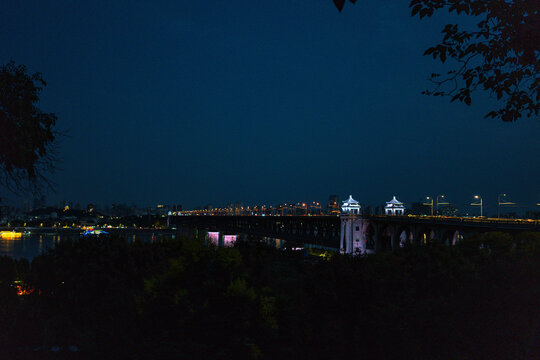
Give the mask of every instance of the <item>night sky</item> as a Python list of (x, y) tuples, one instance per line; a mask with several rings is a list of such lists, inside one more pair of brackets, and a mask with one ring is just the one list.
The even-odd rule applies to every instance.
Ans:
[(440, 30), (450, 19), (445, 15), (426, 20), (411, 18), (407, 0), (368, 1), (346, 6), (340, 14), (330, 0), (210, 1), (3, 1), (0, 7), (0, 64), (12, 60), (42, 74), (48, 85), (42, 93), (41, 109), (58, 115), (57, 128), (70, 134), (59, 144), (60, 170), (53, 176), (58, 191), (46, 196), (49, 203), (65, 200), (86, 204), (135, 203), (141, 205), (182, 204), (187, 208), (209, 203), (218, 206), (233, 202), (271, 205), (287, 201), (327, 201), (329, 194), (352, 195), (363, 204), (379, 205), (396, 195), (408, 205), (428, 195), (444, 194), (461, 209), (476, 193), (493, 205), (501, 191), (526, 208), (540, 202), (540, 119), (527, 117), (513, 124), (482, 117), (497, 103), (483, 95), (475, 97), (471, 106), (422, 95), (431, 73), (452, 70), (421, 54), (440, 39)]

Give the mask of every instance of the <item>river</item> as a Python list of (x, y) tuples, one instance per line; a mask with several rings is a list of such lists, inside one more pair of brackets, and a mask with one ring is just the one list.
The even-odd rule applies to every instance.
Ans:
[[(53, 249), (57, 243), (67, 240), (76, 240), (80, 238), (81, 231), (77, 229), (58, 229), (40, 230), (19, 228), (16, 230), (24, 233), (19, 237), (0, 237), (0, 256), (9, 256), (15, 259), (26, 259), (30, 261), (37, 256), (45, 252), (49, 249)], [(104, 229), (112, 235), (117, 235), (125, 238), (129, 241), (133, 241), (137, 240), (146, 242), (168, 237), (175, 238), (175, 232), (169, 230), (153, 229)]]

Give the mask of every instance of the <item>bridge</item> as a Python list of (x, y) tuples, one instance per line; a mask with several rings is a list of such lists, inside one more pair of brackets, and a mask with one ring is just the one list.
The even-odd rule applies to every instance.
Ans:
[(335, 248), (339, 245), (340, 227), (340, 217), (323, 215), (321, 216), (265, 216), (242, 215), (238, 216), (168, 216), (169, 227), (177, 227), (189, 231), (185, 234), (191, 234), (190, 230), (195, 229), (198, 231), (218, 231), (230, 234), (242, 234), (261, 238), (266, 237), (284, 240), (294, 243), (308, 243)]
[(528, 231), (540, 231), (540, 221), (523, 219), (500, 219), (457, 217), (425, 216), (366, 215), (344, 214), (340, 216), (257, 216), (253, 215), (225, 216), (202, 215), (198, 216), (168, 216), (169, 227), (176, 227), (185, 233), (217, 231), (230, 234), (241, 234), (261, 238), (266, 237), (284, 240), (294, 243), (308, 243), (338, 249), (345, 253), (371, 253), (383, 250), (394, 250), (408, 243), (415, 245), (431, 243), (455, 244), (456, 242), (465, 240), (474, 234), (492, 231), (501, 231), (513, 234)]
[(428, 243), (437, 243), (452, 245), (465, 240), (474, 234), (496, 231), (506, 232), (514, 235), (521, 232), (529, 232), (540, 231), (540, 224), (539, 220), (519, 219), (505, 219), (429, 216), (415, 216), (411, 215), (401, 216), (383, 215), (385, 216), (345, 214), (341, 216), (340, 247), (344, 253), (371, 253), (383, 250), (394, 250), (404, 246), (408, 243), (414, 245), (424, 245)]

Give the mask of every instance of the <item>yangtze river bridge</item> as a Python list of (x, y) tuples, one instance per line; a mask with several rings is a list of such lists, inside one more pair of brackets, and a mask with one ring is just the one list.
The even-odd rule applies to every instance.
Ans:
[(280, 239), (295, 243), (305, 243), (343, 250), (345, 252), (352, 252), (353, 245), (347, 245), (347, 237), (354, 237), (353, 241), (361, 243), (363, 248), (374, 251), (399, 248), (407, 242), (414, 244), (438, 243), (451, 244), (465, 240), (475, 234), (494, 231), (501, 231), (513, 235), (523, 232), (540, 232), (540, 221), (524, 219), (503, 219), (407, 215), (403, 216), (381, 215), (353, 215), (347, 214), (339, 216), (333, 215), (305, 216), (207, 215), (168, 216), (169, 227), (200, 232), (218, 231), (227, 234), (240, 234), (256, 237), (266, 237)]

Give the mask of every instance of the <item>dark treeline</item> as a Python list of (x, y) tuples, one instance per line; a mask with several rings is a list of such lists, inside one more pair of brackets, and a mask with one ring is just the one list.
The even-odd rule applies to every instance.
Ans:
[[(0, 257), (0, 358), (78, 358), (151, 359), (174, 358), (199, 359), (339, 359), (343, 358), (450, 359), (534, 359), (539, 352), (540, 278), (540, 234), (522, 234), (516, 238), (500, 233), (489, 233), (452, 247), (429, 246), (405, 248), (398, 252), (360, 258), (335, 255), (329, 261), (309, 259), (297, 252), (276, 250), (256, 243), (242, 243), (233, 248), (205, 247), (200, 241), (188, 239), (155, 243), (130, 243), (119, 238), (103, 239), (83, 239), (77, 242), (66, 242), (29, 262)], [(29, 291), (28, 295), (18, 296), (15, 281)], [(77, 353), (66, 350), (76, 345)], [(54, 346), (61, 348), (58, 352), (49, 351)]]

